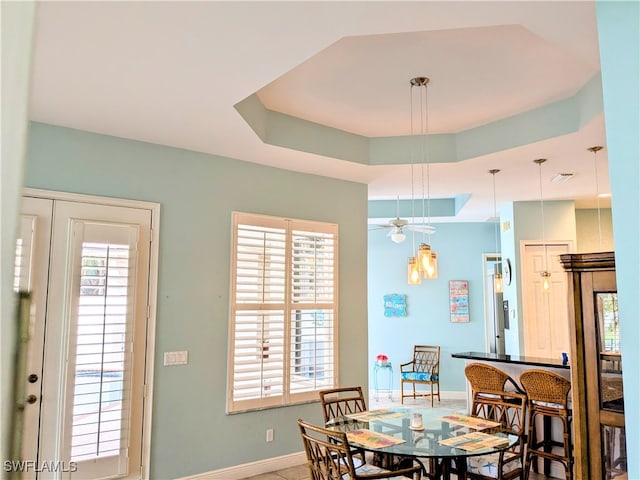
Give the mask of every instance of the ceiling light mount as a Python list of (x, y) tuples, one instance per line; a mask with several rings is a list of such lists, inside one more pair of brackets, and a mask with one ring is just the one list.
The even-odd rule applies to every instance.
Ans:
[(426, 86), (430, 81), (431, 80), (427, 77), (415, 77), (410, 80), (410, 83), (412, 87), (416, 86), (419, 87)]

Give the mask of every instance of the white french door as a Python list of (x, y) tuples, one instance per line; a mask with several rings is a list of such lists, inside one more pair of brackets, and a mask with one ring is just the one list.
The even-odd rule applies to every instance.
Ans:
[(22, 478), (87, 480), (113, 478), (139, 479), (145, 477), (147, 452), (143, 448), (150, 424), (150, 402), (145, 397), (145, 386), (152, 371), (147, 343), (150, 336), (150, 292), (152, 263), (151, 226), (158, 209), (103, 204), (74, 201), (24, 197), (22, 231), (18, 242), (16, 266), (16, 286), (31, 290), (35, 313), (30, 344), (27, 378), (30, 402), (25, 410), (23, 458), (27, 463)]

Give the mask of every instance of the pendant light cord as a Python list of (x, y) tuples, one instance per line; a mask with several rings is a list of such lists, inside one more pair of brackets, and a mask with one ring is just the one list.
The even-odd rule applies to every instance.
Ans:
[(542, 179), (542, 165), (547, 159), (539, 159), (534, 162), (538, 163), (539, 169), (539, 179), (540, 199), (542, 231), (542, 239), (544, 251), (544, 271), (546, 272), (548, 271), (547, 260), (547, 248), (545, 232), (545, 227), (544, 204), (543, 198)]
[(594, 170), (596, 193), (597, 219), (598, 223), (599, 245), (599, 250), (602, 251), (602, 240), (601, 217), (600, 199), (599, 184), (598, 176), (597, 159), (597, 152), (603, 147), (591, 147), (589, 150), (593, 151), (594, 157)]
[(499, 221), (496, 221), (497, 213), (496, 194), (496, 174), (501, 170), (495, 169), (489, 171), (493, 177), (493, 202), (494, 222), (496, 220), (495, 235), (495, 253), (498, 254), (498, 233)]
[[(414, 190), (414, 165), (415, 161), (414, 154), (414, 150), (415, 149), (411, 148), (411, 199), (412, 215), (412, 219), (415, 223), (415, 213)], [(410, 111), (411, 115), (410, 122), (410, 134), (413, 139), (414, 132), (413, 109), (413, 86), (410, 86)], [(415, 231), (416, 230), (412, 229), (412, 251), (415, 252)]]

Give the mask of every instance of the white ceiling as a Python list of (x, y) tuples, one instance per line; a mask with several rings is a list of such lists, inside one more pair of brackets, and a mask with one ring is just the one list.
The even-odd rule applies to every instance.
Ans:
[[(385, 137), (410, 134), (409, 78), (429, 76), (429, 133), (455, 133), (504, 119), (576, 95), (600, 70), (594, 2), (507, 2), (361, 2), (243, 2), (42, 2), (38, 7), (34, 60), (31, 120), (207, 153), (368, 184), (370, 199), (410, 198), (411, 190), (411, 165), (366, 165), (263, 143), (233, 106), (255, 93), (267, 109), (368, 137)], [(430, 189), (432, 198), (468, 194), (472, 197), (453, 221), (484, 221), (493, 216), (491, 168), (503, 169), (496, 178), (498, 207), (511, 200), (540, 200), (538, 168), (531, 160), (545, 157), (544, 199), (576, 199), (579, 206), (595, 207), (596, 184), (593, 156), (586, 148), (605, 144), (603, 114), (598, 114), (577, 132), (453, 163), (440, 163), (432, 158)], [(609, 192), (606, 149), (598, 154), (599, 192)], [(552, 175), (563, 172), (577, 174), (565, 184), (546, 183)]]

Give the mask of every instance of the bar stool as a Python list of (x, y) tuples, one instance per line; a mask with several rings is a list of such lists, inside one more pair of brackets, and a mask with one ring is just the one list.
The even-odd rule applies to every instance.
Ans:
[(497, 368), (487, 364), (481, 363), (470, 363), (465, 368), (465, 375), (470, 385), (473, 392), (500, 391), (506, 390), (513, 391), (520, 393), (525, 393), (510, 376), (505, 372)]
[[(525, 457), (525, 480), (528, 480), (532, 459), (536, 459), (533, 465), (534, 472), (538, 473), (538, 466), (537, 457), (543, 458), (545, 465), (545, 475), (550, 475), (548, 470), (550, 461), (560, 462), (565, 470), (565, 476), (567, 480), (573, 480), (573, 464), (570, 417), (571, 413), (568, 407), (568, 394), (571, 388), (571, 382), (564, 377), (546, 370), (532, 369), (524, 372), (520, 375), (520, 382), (524, 388), (528, 398), (529, 412), (528, 445)], [(562, 424), (563, 432), (563, 442), (553, 440), (551, 434), (551, 424), (552, 418), (558, 418)], [(540, 440), (535, 423), (538, 416), (542, 417), (543, 423), (543, 433)], [(553, 453), (553, 447), (562, 448), (562, 453)]]

